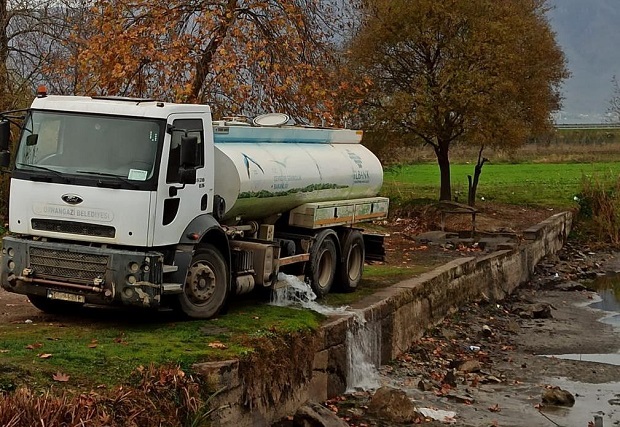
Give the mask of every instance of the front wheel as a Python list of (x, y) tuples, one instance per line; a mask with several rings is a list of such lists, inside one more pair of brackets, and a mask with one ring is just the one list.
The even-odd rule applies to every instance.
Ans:
[(179, 296), (179, 304), (182, 311), (191, 318), (208, 319), (217, 315), (225, 304), (228, 293), (228, 285), (226, 264), (220, 252), (214, 247), (206, 244), (195, 253), (188, 270), (183, 291)]

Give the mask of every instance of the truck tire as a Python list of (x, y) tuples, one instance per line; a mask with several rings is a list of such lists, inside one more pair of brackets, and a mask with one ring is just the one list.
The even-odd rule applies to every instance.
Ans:
[(307, 270), (306, 275), (310, 280), (310, 284), (312, 289), (319, 299), (329, 293), (335, 278), (337, 262), (337, 253), (336, 244), (332, 236), (326, 234), (320, 235), (317, 241), (310, 250), (310, 258)]
[(46, 313), (53, 314), (65, 314), (69, 315), (74, 313), (81, 308), (82, 308), (83, 304), (82, 303), (53, 300), (43, 296), (33, 295), (28, 295), (28, 298), (32, 305), (33, 305), (38, 309)]
[(342, 292), (352, 292), (356, 290), (361, 280), (365, 261), (365, 247), (362, 233), (358, 230), (352, 230), (346, 237), (342, 249), (342, 262), (339, 263), (337, 271), (338, 287)]
[(217, 315), (225, 304), (228, 294), (227, 268), (224, 259), (219, 251), (211, 245), (204, 245), (196, 251), (189, 266), (183, 291), (179, 296), (179, 304), (181, 309), (189, 318), (208, 319)]

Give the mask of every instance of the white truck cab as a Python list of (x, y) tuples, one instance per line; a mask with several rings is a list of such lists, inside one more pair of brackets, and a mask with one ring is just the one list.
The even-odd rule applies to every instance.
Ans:
[[(5, 290), (27, 295), (34, 305), (46, 311), (72, 310), (82, 304), (122, 304), (156, 308), (169, 305), (178, 306), (191, 318), (215, 317), (230, 296), (251, 291), (256, 287), (274, 287), (279, 270), (306, 276), (319, 296), (324, 294), (337, 282), (343, 290), (355, 290), (361, 277), (365, 252), (364, 236), (356, 226), (359, 222), (383, 218), (387, 215), (388, 199), (376, 197), (382, 183), (382, 168), (376, 157), (360, 144), (361, 132), (290, 126), (285, 115), (270, 115), (253, 124), (235, 121), (213, 122), (209, 106), (165, 103), (149, 99), (49, 96), (43, 93), (36, 98), (20, 124), (21, 132), (11, 177), (9, 208), (9, 234), (3, 240), (0, 283)], [(10, 118), (0, 122), (0, 161), (8, 167)]]

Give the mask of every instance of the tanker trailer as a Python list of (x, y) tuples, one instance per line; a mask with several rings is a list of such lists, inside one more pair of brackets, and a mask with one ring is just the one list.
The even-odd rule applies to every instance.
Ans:
[[(65, 312), (86, 304), (119, 304), (154, 308), (175, 306), (193, 318), (213, 318), (230, 298), (259, 288), (270, 289), (280, 285), (277, 279), (279, 271), (304, 277), (320, 297), (334, 286), (346, 291), (355, 291), (361, 278), (366, 250), (365, 239), (358, 223), (387, 217), (388, 199), (376, 196), (382, 184), (382, 168), (375, 156), (360, 143), (361, 131), (290, 126), (286, 115), (268, 114), (248, 123), (237, 120), (212, 121), (209, 106), (164, 103), (152, 99), (48, 96), (42, 92), (26, 111), (11, 178), (9, 225), (12, 234), (3, 238), (1, 286), (8, 291), (27, 295), (33, 304), (44, 311)], [(16, 120), (14, 111), (0, 123), (0, 160), (8, 166), (9, 120)]]

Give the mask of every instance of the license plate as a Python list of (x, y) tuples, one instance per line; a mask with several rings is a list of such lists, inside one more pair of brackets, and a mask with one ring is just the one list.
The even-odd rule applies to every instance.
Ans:
[(49, 290), (47, 292), (47, 297), (50, 299), (66, 301), (78, 303), (84, 303), (86, 298), (82, 295), (80, 295), (64, 292)]

